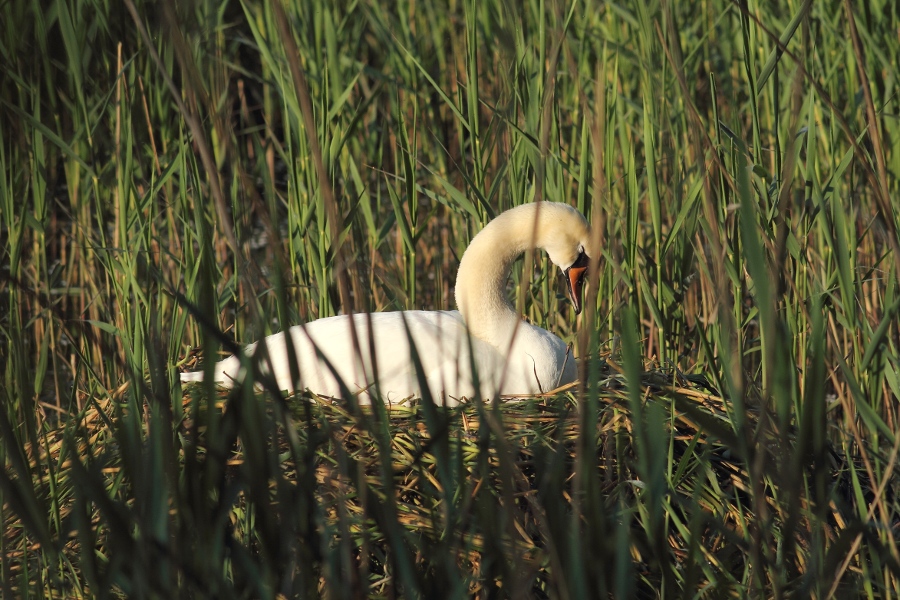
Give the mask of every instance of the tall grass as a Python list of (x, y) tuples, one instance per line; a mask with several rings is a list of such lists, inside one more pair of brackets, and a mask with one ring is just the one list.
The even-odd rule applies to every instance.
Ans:
[[(897, 6), (892, 2), (655, 2), (421, 2), (173, 3), (9, 0), (0, 27), (0, 369), (0, 521), (0, 567), (3, 597), (314, 597), (641, 597), (734, 596), (895, 597), (900, 594), (897, 487), (900, 307), (897, 197), (900, 193)], [(545, 256), (514, 270), (511, 294), (522, 315), (578, 346), (581, 384), (564, 393), (513, 404), (490, 402), (443, 410), (428, 397), (397, 407), (360, 408), (350, 395), (335, 403), (309, 395), (256, 394), (250, 383), (225, 394), (208, 385), (183, 393), (177, 373), (204, 360), (285, 327), (348, 311), (451, 308), (457, 262), (473, 234), (505, 208), (541, 199), (570, 202), (589, 216), (604, 252), (592, 269), (587, 310), (576, 320)]]

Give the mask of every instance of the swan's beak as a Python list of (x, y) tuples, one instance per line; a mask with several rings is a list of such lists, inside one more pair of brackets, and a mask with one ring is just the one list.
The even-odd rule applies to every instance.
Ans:
[(589, 261), (587, 255), (582, 252), (573, 264), (564, 272), (566, 279), (570, 299), (576, 314), (580, 314), (582, 307), (582, 290), (585, 277), (587, 273)]

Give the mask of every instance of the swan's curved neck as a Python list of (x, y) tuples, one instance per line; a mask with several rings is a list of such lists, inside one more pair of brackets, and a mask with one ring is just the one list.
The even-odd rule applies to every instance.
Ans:
[(524, 252), (530, 249), (542, 247), (540, 236), (535, 227), (536, 212), (531, 205), (524, 205), (497, 217), (475, 236), (462, 257), (457, 277), (455, 294), (458, 308), (472, 336), (499, 347), (509, 343), (510, 336), (520, 318), (506, 297), (506, 286), (513, 262)]

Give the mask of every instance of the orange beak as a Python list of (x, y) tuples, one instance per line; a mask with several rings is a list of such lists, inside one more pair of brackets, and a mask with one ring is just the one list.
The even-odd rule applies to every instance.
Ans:
[(576, 314), (580, 314), (582, 307), (582, 291), (585, 277), (587, 273), (589, 260), (586, 254), (581, 253), (574, 263), (567, 269), (564, 272), (566, 279), (570, 299)]

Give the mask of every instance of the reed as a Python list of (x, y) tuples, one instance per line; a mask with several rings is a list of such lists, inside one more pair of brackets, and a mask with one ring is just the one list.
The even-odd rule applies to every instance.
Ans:
[[(0, 24), (0, 416), (0, 592), (5, 597), (707, 597), (897, 597), (900, 593), (897, 486), (900, 313), (900, 216), (900, 131), (898, 7), (892, 2), (636, 2), (380, 2), (97, 2), (9, 0)], [(545, 257), (529, 257), (514, 271), (510, 297), (524, 316), (578, 346), (582, 381), (572, 389), (518, 403), (490, 402), (445, 409), (430, 398), (361, 408), (349, 392), (336, 402), (304, 394), (180, 387), (177, 372), (291, 325), (348, 311), (452, 308), (457, 263), (472, 235), (504, 208), (542, 199), (570, 202), (588, 215), (604, 251), (592, 271), (586, 311), (576, 319)]]

